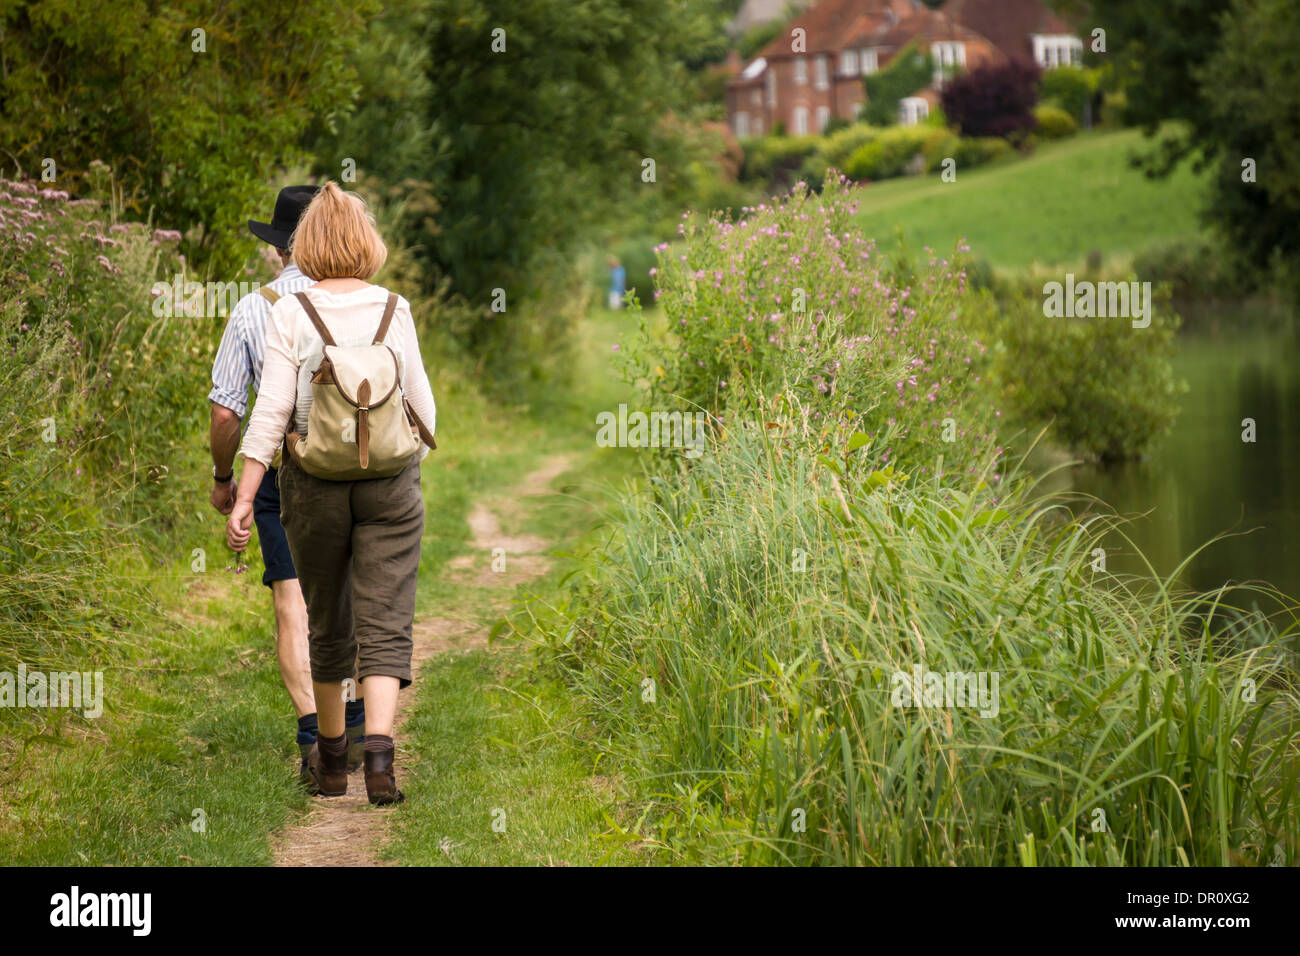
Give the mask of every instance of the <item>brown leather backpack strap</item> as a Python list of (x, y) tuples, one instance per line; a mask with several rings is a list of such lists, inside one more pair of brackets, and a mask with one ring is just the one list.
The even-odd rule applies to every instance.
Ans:
[(279, 300), (280, 296), (276, 291), (267, 286), (260, 286), (257, 291), (267, 302), (273, 305)]
[(294, 293), (326, 346), (335, 346), (336, 344), (316, 309), (304, 291)]
[(386, 335), (392, 320), (395, 310), (398, 296), (395, 293), (389, 292), (386, 302), (384, 312), (380, 324), (372, 342), (373, 345), (381, 344)]
[(405, 410), (407, 414), (409, 422), (416, 428), (419, 438), (432, 450), (436, 450), (437, 446), (433, 436), (416, 413), (409, 401), (404, 399)]

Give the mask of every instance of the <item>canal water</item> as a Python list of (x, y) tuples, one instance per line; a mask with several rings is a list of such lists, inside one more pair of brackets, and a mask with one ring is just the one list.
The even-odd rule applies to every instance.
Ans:
[[(1181, 333), (1174, 371), (1188, 386), (1181, 413), (1169, 435), (1146, 459), (1113, 467), (1079, 466), (1068, 473), (1074, 490), (1098, 497), (1121, 515), (1133, 518), (1123, 529), (1159, 573), (1168, 576), (1189, 553), (1217, 536), (1228, 534), (1198, 553), (1179, 581), (1198, 590), (1214, 589), (1226, 582), (1263, 581), (1300, 602), (1300, 343), (1289, 329), (1240, 331), (1225, 323), (1204, 323), (1208, 330)], [(1139, 573), (1143, 566), (1131, 545), (1112, 533), (1106, 544), (1109, 569)], [(1244, 419), (1254, 420), (1254, 441), (1243, 441)]]

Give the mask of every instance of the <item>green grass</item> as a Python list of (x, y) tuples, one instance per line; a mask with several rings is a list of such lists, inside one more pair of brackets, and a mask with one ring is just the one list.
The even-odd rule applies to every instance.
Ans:
[(417, 713), (404, 729), (406, 748), (421, 755), (402, 782), (409, 799), (393, 820), (395, 838), (388, 855), (399, 862), (414, 865), (595, 865), (613, 857), (619, 846), (605, 846), (599, 839), (622, 785), (616, 771), (601, 767), (599, 750), (590, 745), (591, 725), (579, 713), (571, 696), (558, 683), (531, 670), (514, 648), (501, 652), (452, 653), (427, 665), (419, 682)]
[(0, 860), (24, 865), (251, 865), (271, 860), (266, 834), (283, 825), (305, 801), (288, 772), (293, 717), (275, 665), (269, 598), (250, 572), (235, 579), (219, 565), (200, 575), (174, 570), (152, 574), (147, 584), (167, 611), (154, 617), (147, 606), (141, 613), (151, 617), (152, 639), (138, 644), (139, 661), (95, 662), (104, 671), (104, 715), (92, 721), (66, 710), (6, 713), (0, 779)]
[(1152, 244), (1191, 235), (1201, 229), (1197, 215), (1204, 192), (1204, 180), (1183, 166), (1167, 180), (1150, 179), (1128, 165), (1129, 157), (1144, 150), (1145, 140), (1137, 130), (1092, 133), (1041, 146), (1033, 155), (967, 171), (958, 169), (955, 183), (944, 183), (938, 175), (885, 181), (863, 188), (857, 224), (886, 248), (893, 247), (898, 226), (914, 253), (927, 245), (946, 256), (957, 240), (965, 237), (974, 253), (1001, 269), (1018, 269), (1033, 265), (1076, 265), (1095, 249), (1109, 260), (1124, 259)]

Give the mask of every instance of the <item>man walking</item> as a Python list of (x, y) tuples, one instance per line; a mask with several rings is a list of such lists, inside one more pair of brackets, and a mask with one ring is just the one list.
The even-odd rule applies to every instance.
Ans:
[[(275, 249), (284, 268), (275, 280), (244, 297), (232, 308), (212, 370), (210, 449), (214, 465), (211, 504), (222, 514), (230, 514), (238, 491), (233, 472), (233, 460), (239, 444), (242, 421), (248, 409), (248, 388), (259, 391), (265, 350), (265, 330), (274, 301), (315, 284), (292, 263), (288, 247), (299, 218), (320, 187), (290, 185), (279, 192), (270, 224), (249, 220), (250, 231)], [(280, 672), (298, 716), (297, 740), (302, 757), (300, 779), (310, 786), (306, 759), (317, 737), (317, 717), (309, 665), (307, 612), (280, 518), (280, 496), (274, 467), (263, 478), (254, 502), (254, 517), (265, 567), (263, 583), (272, 589), (277, 631), (277, 650)], [(349, 771), (359, 766), (364, 752), (364, 701), (359, 698), (346, 704)]]

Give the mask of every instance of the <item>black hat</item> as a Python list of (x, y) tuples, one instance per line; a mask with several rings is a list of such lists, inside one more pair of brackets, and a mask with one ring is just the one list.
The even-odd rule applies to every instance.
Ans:
[(279, 249), (287, 249), (293, 232), (301, 216), (313, 198), (320, 191), (320, 186), (289, 186), (282, 189), (278, 195), (275, 205), (271, 224), (249, 220), (248, 225), (250, 230), (254, 235)]

